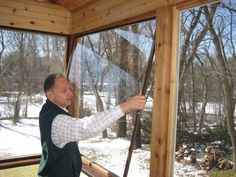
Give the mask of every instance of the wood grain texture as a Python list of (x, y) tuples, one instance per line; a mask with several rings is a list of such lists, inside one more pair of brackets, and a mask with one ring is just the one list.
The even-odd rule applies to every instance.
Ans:
[(149, 12), (163, 6), (169, 5), (181, 2), (182, 0), (127, 0), (110, 0), (105, 2), (105, 0), (101, 0), (89, 6), (72, 13), (72, 33), (79, 33), (84, 31), (88, 31), (95, 28), (117, 22), (122, 20), (141, 15), (142, 14)]
[(44, 3), (31, 0), (0, 0), (0, 25), (3, 26), (26, 29), (42, 31), (55, 33), (70, 34), (71, 14), (68, 10), (63, 7), (57, 5), (53, 5), (49, 3)]
[(176, 62), (177, 58), (176, 54), (177, 46), (175, 37), (177, 37), (178, 25), (178, 20), (176, 19), (178, 15), (176, 10), (172, 6), (168, 6), (157, 10), (156, 19), (157, 17), (157, 30), (156, 57), (154, 83), (155, 81), (154, 90), (154, 105), (153, 109), (151, 149), (151, 162), (150, 177), (167, 177), (172, 176), (173, 165), (174, 147), (175, 125), (176, 101), (176, 90), (177, 76), (176, 69), (177, 65)]
[(173, 5), (177, 5), (178, 8), (186, 8), (192, 6), (218, 1), (216, 0), (108, 0), (38, 0), (0, 0), (0, 25), (2, 26), (13, 27), (32, 30), (36, 30), (48, 32), (67, 34), (82, 34), (92, 31), (100, 30), (138, 21), (153, 16), (155, 10), (165, 6)]
[(140, 15), (147, 13), (165, 6), (178, 5), (182, 8), (187, 7), (203, 4), (216, 1), (217, 0), (108, 0), (110, 1), (102, 0), (98, 0), (87, 6), (82, 7), (78, 10), (72, 12), (72, 33), (79, 33), (89, 31), (93, 31), (103, 26), (103, 28), (110, 27), (109, 23), (110, 24), (116, 24), (125, 20), (130, 23), (134, 22), (139, 20)]

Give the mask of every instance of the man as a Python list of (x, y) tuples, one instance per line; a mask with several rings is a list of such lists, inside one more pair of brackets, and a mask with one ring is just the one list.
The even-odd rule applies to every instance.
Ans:
[(87, 139), (95, 136), (102, 132), (106, 128), (110, 126), (127, 112), (131, 110), (139, 110), (144, 108), (146, 101), (146, 97), (139, 95), (133, 97), (128, 101), (109, 110), (97, 113), (95, 115), (81, 119), (70, 117), (65, 108), (72, 104), (73, 95), (69, 81), (61, 74), (52, 74), (48, 76), (44, 82), (44, 89), (47, 99), (40, 112), (39, 119), (39, 124), (41, 137), (42, 153), (38, 174), (42, 177), (79, 177), (82, 166), (80, 153), (76, 142), (80, 140)]

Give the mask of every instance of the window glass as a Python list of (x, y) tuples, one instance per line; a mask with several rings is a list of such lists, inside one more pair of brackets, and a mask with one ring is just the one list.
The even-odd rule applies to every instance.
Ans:
[(41, 107), (45, 100), (45, 97), (43, 91), (43, 81), (49, 73), (58, 72), (63, 73), (66, 50), (66, 39), (65, 37), (19, 31), (0, 29), (0, 108), (0, 159), (10, 158), (11, 157), (41, 153), (39, 130), (38, 123), (38, 117)]
[[(234, 146), (236, 142), (235, 135), (235, 94), (236, 89), (235, 85), (236, 81), (236, 57), (235, 53), (236, 29), (235, 23), (236, 19), (235, 12), (236, 6), (235, 1), (223, 1), (220, 3), (215, 3), (208, 5), (186, 10), (181, 13), (181, 34), (179, 81), (178, 104), (178, 116), (177, 127), (176, 150), (176, 160), (175, 169), (182, 169), (184, 174), (188, 173), (191, 177), (191, 174), (203, 176), (210, 170), (227, 170), (232, 168), (235, 161), (232, 157), (236, 155)], [(189, 165), (184, 167), (187, 163)]]
[[(152, 45), (155, 28), (155, 20), (151, 20), (121, 27), (97, 33), (92, 34), (79, 38), (70, 66), (69, 78), (76, 86), (78, 90), (77, 94), (78, 98), (79, 112), (80, 117), (90, 116), (96, 113), (107, 109), (111, 109), (135, 95), (141, 92), (143, 84)], [(121, 118), (110, 127), (105, 130), (97, 136), (93, 138), (79, 142), (79, 147), (82, 154), (118, 175), (122, 176), (123, 174), (133, 129), (136, 112), (130, 112)], [(141, 119), (141, 123), (136, 140), (136, 147), (133, 153), (129, 173), (130, 176), (149, 176), (150, 148), (152, 101), (152, 74), (151, 74), (147, 91), (148, 99), (147, 105), (142, 113)]]

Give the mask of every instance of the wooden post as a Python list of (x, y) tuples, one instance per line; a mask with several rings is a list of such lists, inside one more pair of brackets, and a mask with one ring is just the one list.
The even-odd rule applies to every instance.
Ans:
[(176, 112), (177, 82), (177, 55), (178, 45), (177, 45), (179, 33), (178, 26), (178, 12), (174, 6), (167, 6), (157, 10), (156, 19), (157, 23), (156, 54), (155, 64), (154, 87), (154, 101), (153, 112), (152, 127), (151, 150), (151, 162), (150, 177), (169, 177), (173, 175), (173, 165), (174, 149), (175, 139), (176, 125), (175, 121), (176, 117)]

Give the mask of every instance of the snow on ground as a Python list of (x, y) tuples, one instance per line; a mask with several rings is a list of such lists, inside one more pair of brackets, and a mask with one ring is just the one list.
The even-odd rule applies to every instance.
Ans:
[[(128, 139), (120, 138), (113, 138), (103, 139), (100, 137), (96, 137), (85, 141), (81, 141), (79, 144), (80, 150), (82, 154), (83, 154), (90, 159), (101, 165), (107, 169), (108, 169), (119, 176), (122, 176), (124, 170), (129, 148), (130, 142)], [(130, 176), (142, 177), (149, 176), (149, 168), (150, 152), (151, 151), (138, 149), (133, 151), (129, 172)]]
[(7, 120), (1, 120), (0, 123), (0, 159), (4, 158), (3, 156), (15, 155), (18, 156), (29, 154), (34, 154), (40, 152), (41, 148), (40, 146), (40, 142), (38, 124), (38, 120), (32, 120), (25, 120), (20, 123), (17, 124), (17, 126), (13, 125), (11, 121)]
[(208, 176), (204, 170), (199, 170), (192, 166), (183, 164), (176, 161), (174, 163), (174, 176), (177, 177), (208, 177)]
[[(0, 159), (5, 158), (10, 156), (8, 155), (16, 156), (40, 153), (41, 149), (39, 136), (38, 119), (25, 119), (16, 125), (18, 126), (13, 125), (10, 121), (6, 120), (0, 120)], [(79, 142), (79, 146), (82, 154), (86, 155), (92, 160), (103, 166), (119, 176), (122, 176), (124, 169), (126, 161), (128, 150), (130, 143), (129, 139), (121, 138), (112, 138), (111, 134), (111, 138), (103, 139), (100, 136)], [(132, 157), (130, 166), (128, 176), (133, 177), (149, 177), (149, 171), (150, 151), (146, 149), (142, 149), (134, 150)], [(175, 162), (174, 168), (175, 166), (174, 175), (176, 177), (207, 177), (206, 173), (191, 166)]]

